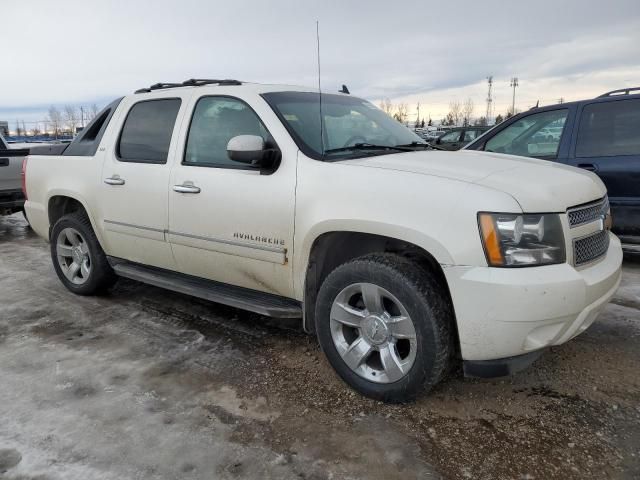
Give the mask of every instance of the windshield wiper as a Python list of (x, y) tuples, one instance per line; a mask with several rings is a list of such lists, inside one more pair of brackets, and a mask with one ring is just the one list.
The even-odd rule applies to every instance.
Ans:
[(400, 146), (379, 145), (367, 143), (356, 143), (354, 145), (326, 150), (324, 153), (327, 154), (357, 150), (390, 150), (406, 152), (414, 151), (413, 149), (406, 146)]
[(444, 150), (444, 148), (435, 145), (429, 144), (431, 143), (415, 142), (415, 141), (408, 144), (406, 144), (396, 145), (396, 147), (408, 148), (413, 147), (422, 147), (429, 148), (435, 150)]

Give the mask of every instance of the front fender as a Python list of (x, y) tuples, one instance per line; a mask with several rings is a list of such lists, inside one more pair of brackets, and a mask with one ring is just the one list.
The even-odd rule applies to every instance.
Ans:
[(346, 232), (370, 234), (391, 238), (409, 243), (424, 250), (435, 258), (442, 265), (453, 264), (453, 259), (450, 253), (444, 245), (434, 238), (420, 231), (403, 226), (358, 219), (333, 219), (320, 222), (312, 226), (301, 240), (300, 244), (296, 246), (294, 255), (295, 281), (294, 287), (297, 298), (303, 298), (304, 286), (307, 268), (314, 244), (318, 238), (325, 234), (335, 232)]

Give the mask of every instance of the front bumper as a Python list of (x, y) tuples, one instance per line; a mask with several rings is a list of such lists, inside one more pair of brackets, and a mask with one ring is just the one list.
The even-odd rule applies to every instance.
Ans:
[(620, 241), (611, 233), (611, 240), (607, 254), (597, 263), (578, 269), (568, 264), (520, 268), (502, 268), (455, 266), (444, 268), (455, 308), (462, 358), (466, 361), (479, 361), (501, 359), (528, 354), (547, 347), (564, 343), (587, 329), (616, 291), (621, 279), (622, 252)]

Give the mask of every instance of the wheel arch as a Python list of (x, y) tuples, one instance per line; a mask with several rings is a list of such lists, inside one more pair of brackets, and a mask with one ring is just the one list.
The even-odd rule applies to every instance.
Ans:
[(85, 201), (74, 194), (67, 192), (55, 192), (50, 195), (47, 201), (47, 210), (48, 228), (47, 233), (49, 241), (52, 229), (56, 222), (65, 215), (75, 212), (81, 211), (86, 215), (90, 222), (93, 230), (102, 247), (103, 244), (100, 230), (97, 227), (93, 217)]
[[(309, 333), (315, 333), (315, 308), (318, 291), (324, 279), (336, 268), (346, 262), (359, 257), (373, 253), (393, 253), (411, 260), (432, 277), (442, 289), (442, 292), (456, 318), (451, 295), (441, 263), (435, 256), (423, 247), (410, 242), (393, 237), (378, 234), (349, 231), (330, 231), (317, 236), (312, 243), (307, 259), (304, 280), (304, 330)], [(453, 330), (456, 344), (455, 350), (459, 350), (459, 341), (456, 322), (454, 320)]]

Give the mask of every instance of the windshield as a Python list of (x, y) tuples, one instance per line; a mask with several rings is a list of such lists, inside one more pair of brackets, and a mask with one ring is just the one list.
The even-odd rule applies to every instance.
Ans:
[[(320, 126), (320, 111), (319, 94), (310, 92), (275, 92), (262, 95), (283, 122), (301, 150), (309, 157), (330, 160), (394, 153), (398, 151), (387, 148), (375, 148), (376, 146), (391, 147), (415, 143), (424, 144), (424, 140), (397, 121), (390, 117), (371, 103), (365, 100), (345, 95), (322, 94), (322, 136)], [(369, 148), (348, 148), (366, 146)]]

